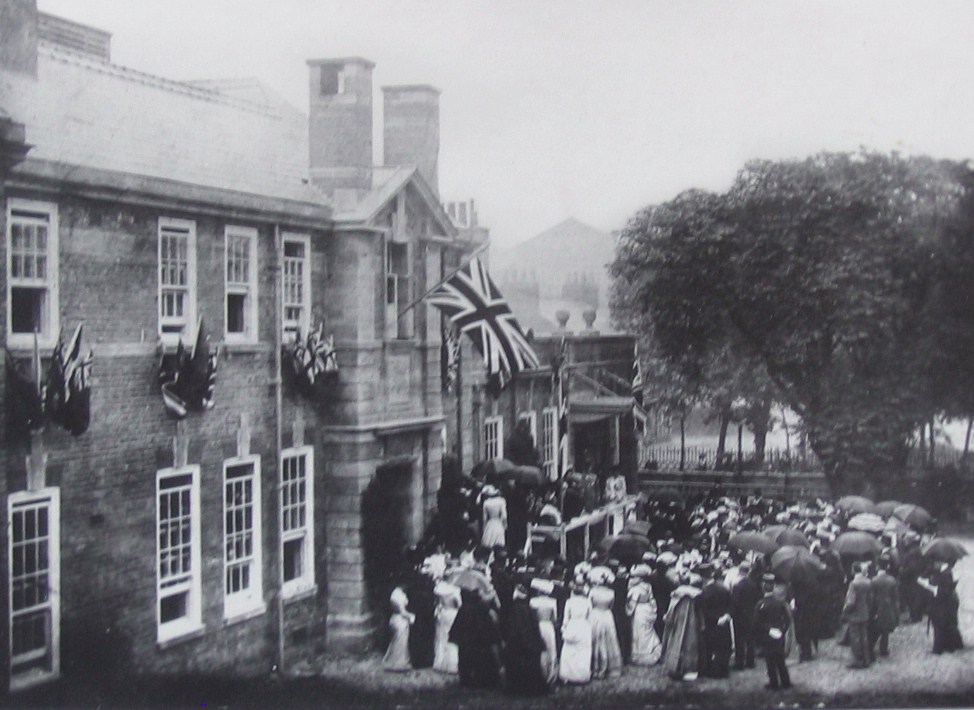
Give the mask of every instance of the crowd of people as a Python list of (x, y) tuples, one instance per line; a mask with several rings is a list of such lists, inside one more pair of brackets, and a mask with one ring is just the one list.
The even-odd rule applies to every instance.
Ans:
[[(510, 499), (522, 495), (526, 519), (562, 517), (558, 496), (461, 481), (447, 486), (443, 498), (465, 501), (447, 524), (439, 523), (421, 547), (412, 549), (391, 599), (390, 641), (384, 662), (388, 671), (427, 668), (458, 675), (460, 684), (474, 688), (504, 688), (515, 694), (542, 695), (555, 683), (582, 684), (659, 664), (673, 679), (728, 678), (732, 669), (754, 668), (756, 656), (764, 658), (771, 690), (791, 686), (787, 658), (796, 646), (800, 663), (816, 657), (819, 641), (837, 636), (849, 649), (849, 668), (865, 668), (889, 651), (889, 637), (900, 624), (930, 618), (934, 654), (962, 649), (953, 566), (923, 553), (932, 533), (929, 523), (914, 527), (899, 520), (874, 531), (875, 546), (849, 551), (834, 544), (855, 519), (855, 512), (821, 499), (809, 502), (779, 501), (758, 494), (741, 498), (725, 497), (718, 488), (705, 495), (642, 500), (628, 528), (648, 544), (616, 548), (601, 546), (584, 560), (564, 559), (548, 548), (526, 555), (525, 532), (515, 533)], [(781, 544), (758, 550), (744, 533), (777, 534)], [(775, 556), (786, 542), (795, 552)]]

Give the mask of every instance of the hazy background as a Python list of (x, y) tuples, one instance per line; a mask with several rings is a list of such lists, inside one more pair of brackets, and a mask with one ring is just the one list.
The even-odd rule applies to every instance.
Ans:
[(687, 187), (723, 189), (748, 158), (800, 157), (821, 150), (852, 150), (861, 146), (963, 159), (974, 152), (974, 2), (604, 2), (282, 0), (39, 0), (39, 9), (112, 31), (114, 62), (177, 80), (255, 76), (307, 112), (307, 58), (360, 55), (375, 61), (376, 106), (383, 84), (430, 83), (442, 89), (440, 186), (443, 199), (475, 198), (495, 245), (504, 249), (572, 215), (605, 231), (620, 227), (638, 207), (668, 199)]

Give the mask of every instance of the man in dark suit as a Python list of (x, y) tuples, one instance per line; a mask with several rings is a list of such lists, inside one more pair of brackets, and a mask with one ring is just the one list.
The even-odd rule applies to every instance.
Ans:
[(730, 591), (715, 575), (715, 570), (711, 564), (703, 564), (697, 570), (705, 582), (702, 591), (697, 600), (697, 608), (701, 615), (703, 625), (701, 658), (702, 662), (701, 675), (714, 678), (725, 678), (729, 676), (729, 663), (732, 642), (731, 629), (731, 608), (732, 596)]
[(753, 627), (754, 635), (764, 652), (769, 682), (767, 688), (774, 690), (791, 688), (791, 683), (785, 657), (785, 637), (791, 622), (791, 616), (787, 605), (774, 594), (775, 577), (769, 574), (763, 577), (764, 596), (759, 600), (754, 610)]
[(900, 613), (898, 582), (891, 572), (890, 559), (880, 558), (878, 565), (879, 571), (871, 581), (873, 604), (869, 641), (871, 654), (874, 654), (875, 644), (879, 640), (879, 656), (889, 656), (889, 635), (898, 625)]
[(868, 668), (872, 661), (872, 657), (869, 646), (868, 627), (872, 614), (872, 590), (870, 581), (866, 573), (869, 563), (855, 562), (852, 567), (854, 576), (849, 584), (842, 613), (842, 619), (848, 623), (850, 649), (852, 653), (852, 661), (848, 667), (854, 669)]
[(755, 668), (754, 639), (752, 631), (754, 611), (756, 606), (762, 595), (760, 587), (751, 575), (751, 568), (749, 564), (743, 563), (738, 567), (742, 576), (734, 585), (731, 590), (732, 601), (731, 610), (735, 633), (735, 669)]

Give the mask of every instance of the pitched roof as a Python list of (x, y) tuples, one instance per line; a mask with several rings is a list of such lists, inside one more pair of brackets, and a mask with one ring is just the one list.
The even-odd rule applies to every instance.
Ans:
[(435, 194), (423, 178), (415, 166), (399, 166), (397, 167), (373, 167), (371, 178), (371, 190), (365, 193), (352, 209), (336, 212), (335, 217), (336, 222), (356, 222), (367, 223), (374, 219), (385, 205), (412, 183), (421, 196), (424, 202), (441, 227), (441, 236), (456, 236), (457, 229), (446, 213)]
[(30, 158), (145, 176), (282, 199), (321, 204), (325, 198), (307, 182), (307, 130), (270, 102), (253, 101), (186, 83), (159, 78), (42, 42), (39, 47), (37, 79), (0, 71), (0, 88), (5, 97), (5, 110), (26, 126), (28, 142), (34, 145)]

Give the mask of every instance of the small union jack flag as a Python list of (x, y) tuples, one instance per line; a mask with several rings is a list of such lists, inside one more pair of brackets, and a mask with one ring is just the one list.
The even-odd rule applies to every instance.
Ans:
[(446, 315), (459, 332), (467, 334), (482, 355), (487, 369), (488, 378), (497, 382), (503, 387), (518, 371), (540, 367), (538, 358), (507, 303), (491, 279), (485, 266), (475, 257), (430, 293), (427, 298)]
[(309, 330), (307, 337), (302, 341), (299, 334), (291, 350), (292, 363), (296, 374), (303, 377), (310, 385), (314, 385), (319, 378), (326, 373), (337, 372), (338, 368), (333, 336), (323, 337), (323, 325), (319, 324), (317, 328)]

